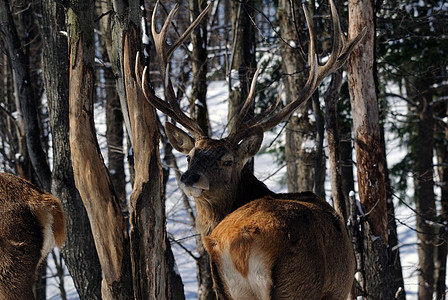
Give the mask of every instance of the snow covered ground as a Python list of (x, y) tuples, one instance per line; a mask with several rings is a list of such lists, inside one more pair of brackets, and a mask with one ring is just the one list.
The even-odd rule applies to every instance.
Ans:
[[(411, 228), (415, 228), (415, 217), (413, 212), (405, 206), (396, 206), (396, 217), (401, 222), (397, 224), (398, 228), (402, 264), (405, 281), (406, 299), (412, 300), (417, 299), (417, 275), (418, 263), (416, 247), (416, 233)], [(175, 177), (171, 176), (168, 183), (167, 194), (169, 198), (166, 208), (167, 212), (167, 228), (169, 233), (186, 247), (194, 252), (195, 246), (194, 233), (188, 223)], [(210, 115), (215, 137), (220, 137), (224, 135), (223, 129), (227, 122), (227, 87), (225, 82), (211, 82), (208, 88), (208, 102)], [(268, 154), (260, 154), (255, 157), (255, 174), (259, 179), (264, 181), (268, 187), (276, 192), (286, 192), (286, 187), (281, 184), (286, 170), (276, 164), (272, 155)], [(175, 255), (177, 264), (185, 286), (185, 294), (187, 299), (197, 299), (196, 265), (194, 260), (184, 249), (173, 243), (173, 251)], [(392, 137), (387, 140), (388, 162), (390, 166), (401, 159), (405, 153), (405, 149), (400, 148), (399, 141)], [(68, 271), (65, 280), (65, 285), (68, 295), (68, 299), (79, 299)], [(49, 278), (48, 299), (60, 299), (54, 279)], [(263, 146), (268, 147), (276, 135), (269, 132), (265, 137)], [(181, 171), (186, 169), (186, 160), (178, 153), (178, 161)], [(49, 274), (53, 268), (53, 261), (49, 259)], [(100, 118), (96, 120), (100, 123), (105, 122)]]

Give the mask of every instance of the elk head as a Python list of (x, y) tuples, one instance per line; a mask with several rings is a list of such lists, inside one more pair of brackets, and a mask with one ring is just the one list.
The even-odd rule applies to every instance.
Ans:
[[(187, 155), (188, 163), (188, 169), (181, 178), (181, 187), (189, 195), (194, 197), (197, 205), (199, 219), (205, 213), (204, 219), (214, 220), (203, 232), (207, 233), (217, 225), (223, 217), (229, 213), (235, 205), (236, 196), (241, 184), (240, 179), (244, 170), (245, 163), (259, 151), (263, 137), (263, 132), (269, 130), (290, 116), (294, 110), (311, 97), (314, 92), (325, 77), (342, 66), (350, 53), (363, 37), (366, 30), (352, 40), (347, 40), (341, 31), (338, 14), (334, 2), (330, 0), (331, 11), (333, 26), (333, 48), (330, 56), (324, 65), (319, 65), (316, 50), (316, 37), (313, 24), (308, 10), (303, 6), (310, 36), (309, 57), (310, 70), (308, 79), (297, 99), (275, 113), (273, 113), (280, 100), (280, 91), (275, 103), (259, 115), (249, 120), (244, 120), (254, 98), (257, 77), (259, 69), (255, 74), (251, 84), (250, 92), (228, 137), (218, 140), (205, 136), (199, 125), (181, 110), (170, 79), (168, 61), (175, 49), (181, 44), (210, 8), (210, 4), (171, 47), (167, 49), (166, 38), (169, 26), (178, 8), (177, 4), (169, 14), (160, 32), (156, 31), (155, 16), (157, 11), (158, 3), (154, 9), (152, 19), (152, 33), (160, 67), (161, 73), (164, 79), (165, 100), (158, 97), (148, 83), (148, 67), (141, 68), (139, 54), (135, 62), (137, 82), (140, 82), (146, 99), (155, 107), (170, 117), (176, 122), (184, 127), (193, 137), (171, 123), (166, 123), (166, 132), (171, 143), (175, 149)], [(252, 189), (249, 184), (242, 189)]]

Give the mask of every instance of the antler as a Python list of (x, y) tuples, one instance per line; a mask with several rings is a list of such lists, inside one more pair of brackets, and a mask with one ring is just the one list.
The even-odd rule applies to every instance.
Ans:
[(305, 85), (296, 99), (282, 109), (277, 113), (266, 120), (261, 121), (275, 109), (280, 99), (280, 91), (276, 102), (264, 112), (261, 116), (257, 116), (244, 123), (243, 120), (254, 97), (258, 69), (253, 78), (250, 91), (236, 122), (227, 138), (229, 140), (237, 143), (252, 130), (256, 127), (260, 127), (265, 131), (270, 130), (292, 114), (300, 105), (308, 100), (326, 76), (338, 69), (344, 64), (350, 54), (367, 32), (366, 28), (356, 37), (351, 40), (347, 40), (342, 32), (340, 25), (339, 17), (335, 6), (333, 0), (329, 0), (333, 25), (333, 45), (331, 54), (327, 62), (322, 66), (318, 64), (318, 60), (316, 46), (316, 36), (314, 30), (314, 25), (309, 12), (304, 4), (303, 7), (308, 28), (310, 39), (309, 55), (310, 71), (308, 79)]
[(211, 2), (196, 19), (168, 50), (167, 48), (166, 39), (171, 21), (178, 10), (179, 6), (177, 3), (169, 14), (162, 27), (160, 34), (156, 30), (156, 14), (159, 2), (158, 0), (153, 11), (151, 26), (156, 52), (159, 60), (161, 73), (164, 79), (165, 97), (168, 101), (164, 101), (156, 95), (149, 83), (147, 66), (142, 70), (139, 53), (136, 56), (135, 71), (137, 80), (141, 85), (145, 97), (150, 104), (164, 113), (183, 126), (196, 137), (203, 136), (204, 134), (198, 123), (186, 115), (179, 106), (179, 101), (175, 94), (169, 74), (169, 60), (173, 52), (181, 45), (191, 32), (199, 23), (211, 7)]

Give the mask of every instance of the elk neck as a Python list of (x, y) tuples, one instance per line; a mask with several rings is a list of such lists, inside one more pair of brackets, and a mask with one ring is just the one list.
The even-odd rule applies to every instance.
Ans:
[[(197, 214), (197, 227), (202, 236), (208, 236), (211, 232), (226, 216), (240, 207), (254, 200), (268, 196), (275, 197), (276, 193), (272, 192), (264, 183), (257, 179), (248, 167), (244, 165), (239, 179), (237, 183), (237, 187), (233, 193), (229, 192), (228, 197), (221, 199), (214, 199), (213, 204), (205, 198), (207, 196), (200, 196), (195, 199)], [(216, 205), (217, 202), (220, 205)]]

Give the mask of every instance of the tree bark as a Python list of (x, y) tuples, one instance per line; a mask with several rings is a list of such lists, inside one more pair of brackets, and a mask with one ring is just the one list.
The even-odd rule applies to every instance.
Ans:
[(59, 33), (65, 26), (65, 12), (63, 7), (50, 0), (40, 0), (41, 9), (41, 32), (43, 39), (43, 72), (50, 117), (50, 126), (52, 135), (53, 153), (52, 193), (61, 200), (66, 218), (66, 226), (67, 236), (62, 253), (66, 264), (72, 277), (80, 298), (88, 300), (101, 299), (101, 269), (95, 247), (87, 215), (74, 181), (69, 142), (69, 126), (68, 79), (68, 52), (67, 39)]
[(38, 181), (38, 185), (47, 191), (51, 191), (51, 174), (46, 155), (41, 144), (41, 136), (40, 129), (37, 106), (38, 100), (32, 87), (30, 71), (30, 62), (29, 57), (25, 54), (12, 17), (10, 4), (8, 0), (0, 0), (0, 32), (3, 36), (7, 46), (7, 55), (13, 71), (15, 88), (24, 120), (26, 140), (27, 147), (29, 156)]
[[(339, 134), (340, 136), (340, 152), (342, 181), (343, 191), (344, 197), (347, 198), (351, 191), (355, 191), (354, 184), (353, 163), (353, 159), (352, 155), (353, 151), (352, 137), (352, 133), (350, 124), (346, 121), (341, 121), (343, 122), (339, 122), (340, 126)], [(346, 100), (349, 101), (349, 99)]]
[[(230, 132), (233, 126), (235, 118), (237, 117), (243, 104), (247, 97), (250, 87), (251, 81), (256, 69), (255, 52), (255, 29), (251, 20), (254, 16), (254, 11), (253, 7), (254, 3), (252, 0), (245, 0), (241, 2), (231, 2), (232, 38), (233, 45), (231, 63), (230, 61), (231, 71), (229, 75), (229, 95), (228, 118), (228, 131)], [(247, 114), (246, 118), (250, 118), (253, 114), (253, 106)]]
[[(207, 27), (207, 16), (205, 16), (198, 26), (193, 31), (191, 34), (191, 42), (193, 46), (191, 55), (192, 73), (193, 77), (192, 82), (192, 90), (190, 100), (190, 116), (197, 121), (206, 136), (210, 133), (210, 125), (206, 100), (207, 86), (208, 56), (207, 58), (208, 53), (206, 48), (208, 32)], [(190, 14), (190, 22), (194, 21), (207, 6), (207, 1), (203, 0), (189, 0)]]
[(416, 125), (415, 122), (415, 117), (410, 117), (411, 124), (415, 124), (414, 130), (416, 131), (411, 142), (411, 150), (414, 163), (414, 198), (416, 205), (417, 230), (419, 266), (420, 271), (419, 276), (419, 299), (425, 300), (432, 299), (434, 290), (434, 240), (435, 231), (432, 223), (435, 219), (435, 208), (433, 170), (434, 132), (434, 117), (432, 107), (432, 95), (429, 82), (422, 78), (416, 78), (411, 82), (406, 82), (406, 89), (408, 96), (417, 106), (414, 110), (418, 117)]
[[(110, 66), (110, 61), (107, 50), (107, 43), (110, 47), (110, 40), (99, 37), (101, 46), (100, 52), (105, 65), (103, 69), (103, 77), (102, 92), (104, 96), (103, 100), (106, 104), (106, 135), (107, 147), (108, 167), (114, 188), (116, 194), (119, 200), (120, 206), (125, 216), (129, 211), (126, 194), (126, 183), (124, 163), (124, 154), (125, 152), (123, 142), (124, 135), (123, 124), (123, 115), (121, 109), (120, 100), (118, 96), (115, 78), (112, 68)], [(106, 26), (101, 26), (105, 22), (100, 22), (101, 32), (106, 32), (109, 28)]]
[(173, 254), (166, 238), (165, 217), (165, 208), (162, 197), (162, 180), (158, 146), (159, 139), (155, 112), (145, 99), (135, 79), (134, 68), (134, 61), (136, 52), (141, 51), (140, 32), (138, 25), (141, 17), (139, 6), (139, 2), (135, 0), (127, 2), (118, 0), (113, 2), (111, 7), (104, 3), (103, 12), (114, 9), (109, 18), (104, 19), (107, 35), (108, 53), (117, 82), (117, 87), (127, 131), (133, 154), (133, 168), (131, 172), (135, 177), (130, 179), (133, 183), (133, 189), (130, 200), (131, 248), (131, 253), (133, 276), (134, 296), (138, 299), (183, 299), (183, 285), (180, 277), (174, 270), (175, 266)]
[[(190, 115), (201, 127), (205, 135), (210, 135), (211, 131), (206, 100), (207, 87), (208, 53), (206, 47), (208, 43), (208, 31), (207, 26), (208, 16), (205, 16), (199, 25), (195, 28), (191, 34), (191, 41), (193, 48), (191, 55), (191, 60), (193, 75), (192, 84), (192, 91), (190, 99)], [(196, 249), (199, 256), (196, 260), (196, 264), (198, 284), (198, 300), (208, 300), (217, 299), (214, 292), (209, 260), (209, 256), (203, 245), (201, 236), (197, 235), (195, 240), (196, 242)], [(207, 1), (201, 0), (189, 0), (190, 14), (190, 21), (195, 20), (207, 5)], [(190, 209), (189, 204), (188, 197), (182, 193), (183, 200), (186, 210)], [(188, 213), (191, 225), (195, 228), (195, 219), (192, 213)], [(174, 156), (171, 154), (169, 165), (173, 166), (176, 164)], [(178, 182), (180, 175), (176, 165), (174, 169)]]
[(370, 213), (367, 217), (374, 235), (382, 237), (383, 242), (387, 244), (387, 225), (386, 194), (384, 172), (384, 161), (379, 123), (379, 111), (377, 95), (377, 89), (374, 76), (375, 60), (374, 52), (375, 34), (375, 27), (373, 9), (373, 2), (369, 0), (349, 1), (349, 13), (350, 19), (349, 38), (355, 37), (364, 27), (368, 28), (366, 36), (361, 44), (353, 51), (348, 60), (347, 69), (348, 73), (353, 123), (355, 135), (355, 145), (357, 160), (357, 165), (359, 196), (366, 212)]
[(157, 121), (154, 108), (146, 101), (135, 77), (133, 59), (141, 48), (138, 30), (135, 25), (131, 25), (124, 35), (123, 64), (124, 85), (126, 89), (126, 93), (132, 131), (133, 147), (134, 152), (135, 180), (130, 200), (131, 234), (131, 253), (134, 278), (133, 280), (135, 296), (139, 299), (169, 299), (168, 270), (165, 258), (166, 241), (165, 214), (165, 206), (162, 200), (162, 177), (158, 146), (159, 138)]
[(69, 67), (70, 105), (70, 139), (71, 153), (75, 182), (87, 211), (103, 273), (102, 288), (102, 299), (131, 299), (133, 295), (129, 249), (129, 240), (126, 224), (122, 215), (117, 198), (113, 192), (112, 183), (100, 153), (93, 123), (93, 106), (94, 84), (93, 58), (94, 54), (93, 23), (94, 7), (91, 1), (71, 1), (67, 19), (68, 24), (69, 48), (70, 63)]
[(349, 1), (349, 39), (356, 36), (366, 27), (368, 32), (362, 43), (352, 53), (348, 59), (347, 69), (348, 73), (354, 132), (357, 163), (359, 197), (365, 214), (367, 230), (363, 230), (362, 263), (365, 282), (362, 288), (367, 299), (393, 299), (395, 292), (392, 271), (388, 266), (388, 237), (385, 178), (385, 160), (379, 120), (379, 111), (377, 95), (377, 88), (374, 74), (375, 68), (375, 18), (373, 9), (374, 3), (370, 0), (363, 0), (359, 1)]
[(343, 216), (345, 221), (347, 221), (348, 212), (347, 211), (348, 206), (347, 203), (348, 197), (344, 197), (343, 188), (342, 177), (341, 173), (340, 146), (339, 129), (337, 119), (337, 102), (342, 82), (342, 68), (332, 74), (330, 85), (325, 96), (325, 104), (326, 128), (328, 144), (329, 166), (329, 171), (331, 187), (331, 193), (333, 200), (335, 210)]
[[(389, 259), (388, 266), (392, 274), (393, 280), (393, 290), (396, 291), (395, 299), (400, 300), (405, 300), (406, 297), (400, 255), (400, 250), (398, 238), (397, 226), (395, 216), (395, 209), (393, 199), (393, 192), (389, 175), (389, 170), (387, 166), (387, 159), (385, 162), (385, 173), (387, 205), (388, 227), (388, 246), (387, 250)], [(383, 144), (384, 157), (386, 157), (385, 139), (384, 128), (385, 127), (381, 126), (381, 133)]]
[[(438, 217), (438, 222), (444, 224), (448, 223), (448, 142), (448, 127), (445, 126), (445, 128), (436, 134), (437, 139), (436, 148), (438, 167), (437, 169), (440, 180), (439, 185), (441, 189), (441, 208)], [(448, 251), (447, 246), (447, 239), (446, 241), (447, 233), (445, 227), (441, 226), (438, 233), (439, 235), (437, 242), (436, 241), (437, 249), (436, 264), (437, 268), (436, 273), (436, 292), (437, 300), (445, 299), (446, 293), (446, 276), (447, 254)], [(437, 117), (441, 120), (448, 115), (448, 105), (445, 103), (439, 105), (439, 107), (433, 110), (438, 111)]]
[[(307, 103), (297, 109), (288, 121), (285, 132), (286, 141), (285, 148), (285, 157), (287, 168), (287, 183), (289, 192), (298, 192), (318, 190), (323, 191), (323, 182), (315, 182), (316, 153), (317, 138), (316, 133), (316, 123), (312, 121), (313, 117), (312, 101), (307, 101)], [(283, 80), (287, 104), (295, 100), (306, 82), (308, 73), (306, 67), (307, 55), (305, 51), (308, 43), (302, 42), (307, 40), (305, 24), (305, 19), (303, 15), (300, 1), (279, 0), (277, 15), (279, 21), (281, 37), (283, 41), (280, 41), (280, 51), (282, 59), (282, 66)], [(316, 172), (324, 175), (324, 171), (321, 169)], [(325, 167), (321, 162), (320, 168)]]

